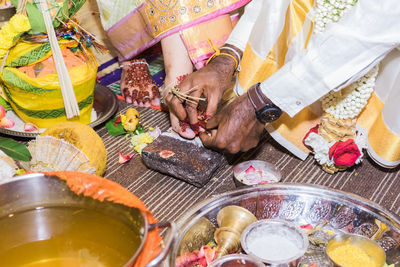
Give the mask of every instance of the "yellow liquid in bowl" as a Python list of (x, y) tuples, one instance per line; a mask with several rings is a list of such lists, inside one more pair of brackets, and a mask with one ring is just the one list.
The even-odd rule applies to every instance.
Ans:
[(139, 221), (127, 211), (123, 213), (126, 219), (122, 220), (98, 211), (73, 207), (49, 207), (51, 208), (34, 209), (14, 214), (10, 217), (0, 219), (0, 241), (0, 265), (10, 267), (18, 266), (25, 267), (68, 267), (82, 266), (86, 267), (122, 266), (128, 262), (138, 249), (142, 241), (143, 223)]

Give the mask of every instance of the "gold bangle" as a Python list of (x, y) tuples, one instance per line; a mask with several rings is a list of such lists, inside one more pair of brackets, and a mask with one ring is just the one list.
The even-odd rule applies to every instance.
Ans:
[(210, 45), (213, 50), (215, 51), (213, 55), (207, 60), (206, 65), (213, 59), (218, 56), (224, 55), (225, 56), (231, 57), (235, 62), (235, 70), (237, 70), (238, 66), (238, 61), (235, 56), (232, 55), (228, 53), (224, 53), (219, 50), (221, 49), (216, 48), (214, 45), (212, 40), (210, 39), (208, 39)]

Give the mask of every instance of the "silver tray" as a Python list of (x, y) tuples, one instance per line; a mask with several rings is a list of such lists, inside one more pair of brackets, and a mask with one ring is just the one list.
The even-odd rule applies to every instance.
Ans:
[[(95, 127), (105, 122), (115, 114), (118, 108), (118, 103), (117, 98), (114, 92), (107, 87), (97, 83), (95, 86), (94, 95), (93, 108), (97, 114), (97, 119), (88, 125), (92, 127)], [(41, 133), (39, 132), (29, 132), (16, 131), (11, 129), (1, 128), (0, 126), (0, 133), (13, 136), (30, 138), (34, 138)]]
[(15, 7), (11, 6), (13, 7), (0, 8), (0, 23), (3, 22), (7, 22), (16, 12), (16, 11)]
[[(247, 187), (213, 197), (200, 203), (186, 213), (177, 221), (179, 229), (177, 239), (171, 250), (165, 266), (175, 266), (175, 260), (178, 256), (180, 244), (186, 232), (202, 217), (206, 217), (217, 226), (216, 217), (219, 210), (228, 205), (237, 205), (247, 208), (259, 219), (281, 219), (293, 222), (301, 226), (310, 224), (314, 227), (318, 225), (324, 225), (323, 230), (314, 232), (313, 238), (324, 238), (325, 229), (335, 233), (346, 232), (362, 235), (370, 238), (377, 233), (378, 224), (383, 223), (388, 226), (388, 231), (375, 240), (385, 249), (388, 263), (395, 263), (400, 260), (400, 219), (396, 216), (375, 203), (353, 194), (320, 186), (296, 184), (279, 183), (262, 186)], [(319, 267), (333, 265), (327, 258), (323, 248), (317, 248), (310, 245), (311, 249), (301, 258), (301, 263), (307, 264), (318, 263)], [(400, 266), (399, 262), (394, 266)]]

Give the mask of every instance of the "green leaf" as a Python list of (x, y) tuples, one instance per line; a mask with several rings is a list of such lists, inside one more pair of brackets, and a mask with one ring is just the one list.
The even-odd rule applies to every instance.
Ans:
[(0, 105), (3, 106), (6, 111), (10, 110), (11, 108), (10, 104), (1, 96), (0, 97)]
[(36, 34), (44, 32), (46, 32), (46, 28), (42, 13), (41, 12), (36, 5), (28, 2), (26, 4), (26, 9), (31, 27), (32, 28), (30, 32), (32, 34)]
[(135, 131), (134, 132), (135, 135), (139, 135), (140, 134), (145, 133), (145, 129), (139, 124), (138, 124)]
[(122, 135), (127, 134), (127, 132), (123, 127), (122, 123), (117, 123), (117, 126), (114, 125), (115, 122), (118, 117), (114, 117), (114, 118), (108, 121), (105, 126), (108, 132), (111, 136), (118, 136)]
[(13, 140), (14, 139), (8, 138), (0, 137), (0, 149), (7, 155), (12, 158), (16, 160), (26, 161), (30, 161), (31, 157), (31, 155), (29, 151), (26, 147), (26, 146)]
[(69, 19), (69, 15), (68, 17), (69, 11), (69, 0), (64, 0), (63, 4), (58, 10), (54, 20), (53, 21), (53, 25), (55, 28), (59, 26), (60, 26), (61, 22), (59, 21), (68, 21)]
[(69, 17), (72, 17), (75, 13), (79, 11), (79, 9), (83, 6), (86, 1), (87, 0), (71, 0), (72, 5), (70, 9), (69, 10)]
[[(15, 7), (19, 6), (18, 5), (18, 2), (20, 1), (17, 0), (10, 0), (11, 2), (14, 6)], [(21, 1), (22, 1), (23, 0), (21, 0)]]

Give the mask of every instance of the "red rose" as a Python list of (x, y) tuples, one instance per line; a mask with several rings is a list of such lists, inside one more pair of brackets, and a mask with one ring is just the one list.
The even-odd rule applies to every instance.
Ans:
[(331, 159), (333, 158), (334, 163), (339, 166), (353, 166), (358, 158), (361, 154), (361, 153), (357, 145), (355, 144), (353, 139), (348, 139), (348, 140), (344, 142), (340, 141), (336, 142), (329, 150), (329, 158)]
[(310, 134), (310, 133), (314, 133), (318, 134), (319, 124), (316, 125), (316, 126), (310, 129), (308, 133), (307, 133), (303, 139), (303, 141), (302, 141), (305, 146), (310, 150), (314, 150), (313, 149), (305, 144), (305, 140), (307, 139)]

